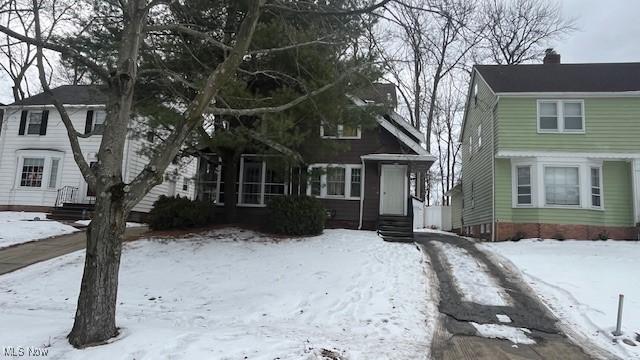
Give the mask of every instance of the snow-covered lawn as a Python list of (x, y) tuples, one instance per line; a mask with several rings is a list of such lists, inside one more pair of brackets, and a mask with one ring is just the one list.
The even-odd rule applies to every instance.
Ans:
[[(31, 212), (22, 212), (0, 211), (0, 248), (31, 241), (74, 232), (79, 230), (71, 226), (55, 221), (47, 221), (45, 213)], [(30, 221), (37, 217), (42, 221)]]
[(432, 243), (437, 247), (440, 257), (448, 263), (454, 279), (456, 288), (460, 293), (465, 301), (473, 302), (478, 304), (496, 306), (506, 306), (510, 304), (510, 298), (503, 290), (489, 272), (485, 265), (479, 261), (465, 250), (457, 246), (436, 241)]
[[(562, 322), (568, 333), (576, 335), (625, 359), (640, 359), (640, 341), (635, 340), (640, 333), (640, 242), (608, 241), (588, 241), (524, 240), (519, 242), (485, 243), (478, 246), (486, 250), (496, 253), (512, 262), (522, 273), (526, 281), (536, 292), (542, 300)], [(634, 340), (638, 346), (629, 346), (620, 341), (614, 344), (611, 332), (615, 329), (618, 299), (619, 294), (625, 294), (623, 321), (623, 336), (618, 340), (627, 339)]]
[(425, 228), (417, 228), (419, 229), (414, 229), (414, 232), (423, 233), (430, 233), (441, 234), (446, 235), (457, 236), (457, 235), (451, 232), (446, 231), (437, 229)]
[(437, 310), (429, 290), (422, 255), (413, 245), (382, 242), (373, 231), (327, 230), (320, 237), (272, 240), (249, 231), (223, 229), (206, 234), (180, 239), (148, 239), (125, 244), (121, 266), (117, 318), (122, 335), (111, 344), (82, 350), (72, 349), (64, 338), (72, 325), (84, 257), (80, 251), (23, 269), (0, 277), (0, 345), (37, 346), (50, 345), (48, 358), (58, 359), (320, 359), (322, 349), (333, 351), (349, 359), (422, 359), (427, 357)]

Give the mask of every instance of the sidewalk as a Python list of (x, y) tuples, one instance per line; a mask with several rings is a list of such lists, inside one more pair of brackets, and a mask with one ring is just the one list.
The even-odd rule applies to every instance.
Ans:
[[(540, 302), (535, 295), (532, 296), (518, 280), (493, 262), (470, 241), (453, 235), (430, 233), (415, 233), (415, 240), (430, 259), (431, 266), (438, 277), (440, 301), (438, 306), (441, 316), (432, 345), (432, 359), (488, 359), (492, 360), (531, 359), (585, 360), (592, 358), (563, 334), (557, 325), (557, 321)], [(486, 267), (488, 273), (509, 296), (512, 300), (511, 304), (504, 306), (494, 306), (465, 301), (457, 288), (449, 265), (442, 260), (443, 255), (434, 242), (447, 243), (463, 249)], [(511, 321), (508, 326), (528, 329), (535, 344), (514, 344), (508, 340), (492, 339), (479, 336), (475, 327), (470, 323), (504, 325), (498, 319), (497, 314), (508, 315)]]
[[(26, 243), (6, 248), (0, 250), (0, 275), (8, 273), (33, 264), (39, 262), (47, 260), (79, 250), (86, 248), (86, 234), (84, 230), (78, 232)], [(126, 229), (125, 238), (127, 240), (135, 239), (149, 230), (145, 225), (144, 227), (134, 227)]]

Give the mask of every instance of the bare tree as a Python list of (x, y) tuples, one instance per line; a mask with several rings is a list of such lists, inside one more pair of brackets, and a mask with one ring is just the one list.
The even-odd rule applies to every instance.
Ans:
[(492, 61), (498, 64), (518, 64), (541, 58), (551, 40), (556, 40), (575, 30), (574, 21), (569, 19), (564, 19), (561, 14), (560, 3), (552, 2), (545, 0), (485, 0), (484, 5), (484, 21), (487, 25), (485, 36), (486, 42), (485, 47)]
[[(94, 11), (108, 14), (101, 20), (117, 27), (114, 32), (103, 34), (113, 41), (112, 49), (93, 49), (89, 51), (54, 37), (47, 38), (41, 16), (43, 4), (37, 0), (32, 0), (34, 34), (23, 34), (1, 24), (0, 31), (18, 42), (35, 46), (39, 78), (44, 91), (52, 96), (52, 100), (65, 125), (75, 161), (85, 180), (97, 193), (94, 218), (87, 231), (87, 250), (74, 325), (68, 339), (73, 346), (80, 347), (103, 343), (118, 333), (115, 318), (119, 267), (126, 221), (129, 212), (152, 188), (162, 182), (165, 171), (185, 142), (202, 124), (206, 113), (213, 115), (250, 116), (283, 111), (329, 88), (324, 86), (309, 92), (290, 102), (277, 106), (253, 108), (229, 108), (218, 102), (217, 96), (225, 89), (233, 85), (233, 81), (250, 49), (260, 16), (270, 11), (287, 11), (293, 14), (309, 14), (317, 16), (353, 16), (372, 12), (391, 0), (382, 0), (378, 2), (345, 1), (341, 7), (305, 2), (253, 0), (239, 3), (233, 14), (238, 19), (227, 27), (203, 29), (194, 24), (177, 23), (173, 11), (185, 10), (179, 2), (159, 0), (109, 0), (95, 4)], [(189, 98), (177, 98), (176, 116), (172, 131), (154, 151), (143, 171), (132, 182), (124, 183), (122, 168), (125, 142), (132, 115), (136, 84), (140, 79), (139, 66), (141, 58), (153, 42), (149, 35), (154, 32), (160, 32), (162, 36), (173, 36), (179, 46), (192, 52), (191, 43), (183, 39), (198, 39), (217, 46), (223, 55), (218, 63), (199, 79), (181, 79), (193, 89)], [(46, 69), (45, 50), (56, 52), (86, 68), (106, 85), (108, 100), (106, 106), (107, 114), (96, 166), (89, 166), (79, 145), (79, 138), (87, 136), (75, 130), (65, 107), (54, 95), (49, 86)], [(211, 1), (212, 11), (229, 4), (224, 1)], [(251, 49), (253, 53), (260, 54), (274, 49)], [(228, 42), (220, 41), (220, 34), (229, 34)], [(292, 44), (292, 48), (307, 46), (307, 44)], [(201, 60), (194, 55), (194, 61)], [(155, 70), (165, 71), (166, 67)]]

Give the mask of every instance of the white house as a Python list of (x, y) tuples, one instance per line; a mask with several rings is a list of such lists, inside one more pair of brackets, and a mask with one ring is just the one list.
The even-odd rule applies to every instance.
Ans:
[[(47, 211), (63, 203), (90, 204), (95, 201), (95, 195), (84, 180), (74, 160), (66, 129), (49, 96), (42, 93), (5, 106), (0, 129), (0, 210), (30, 210)], [(102, 137), (100, 133), (104, 125), (106, 96), (96, 86), (61, 86), (52, 90), (55, 96), (64, 104), (77, 131), (94, 134), (86, 138), (80, 138), (79, 142), (86, 160), (90, 163), (97, 162), (96, 156)], [(197, 163), (196, 158), (168, 167), (164, 182), (156, 187), (133, 209), (133, 213), (149, 213), (154, 201), (161, 195), (178, 195), (193, 198), (195, 194), (195, 181)], [(122, 166), (125, 182), (132, 181), (141, 171), (148, 161), (142, 151), (153, 139), (152, 132), (147, 138), (136, 137), (131, 130), (125, 145), (125, 154)]]

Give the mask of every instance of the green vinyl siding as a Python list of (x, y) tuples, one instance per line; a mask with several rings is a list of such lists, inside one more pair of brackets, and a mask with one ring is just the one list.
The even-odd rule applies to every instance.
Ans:
[[(470, 99), (468, 99), (467, 110), (462, 140), (462, 188), (464, 199), (464, 207), (462, 211), (463, 226), (484, 224), (492, 222), (493, 202), (492, 183), (493, 131), (494, 107), (496, 98), (482, 78), (476, 75), (470, 89)], [(478, 125), (481, 125), (482, 146), (478, 149), (478, 138), (477, 133)], [(469, 148), (469, 137), (473, 137), (473, 153)], [(474, 89), (477, 82), (478, 88), (477, 101), (474, 96)]]
[(497, 107), (498, 121), (496, 142), (500, 150), (574, 151), (587, 152), (640, 152), (640, 98), (636, 97), (614, 98), (600, 97), (570, 98), (584, 100), (584, 122), (585, 134), (550, 133), (538, 134), (537, 129), (537, 98), (507, 97), (501, 96)]
[(604, 210), (549, 208), (512, 208), (511, 162), (507, 159), (496, 159), (495, 167), (496, 175), (496, 218), (498, 222), (529, 223), (574, 224), (584, 224), (610, 226), (633, 226), (633, 206), (631, 164), (625, 161), (604, 161), (602, 169), (603, 177), (602, 181), (604, 202)]

